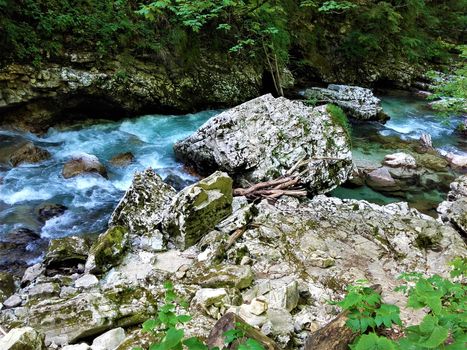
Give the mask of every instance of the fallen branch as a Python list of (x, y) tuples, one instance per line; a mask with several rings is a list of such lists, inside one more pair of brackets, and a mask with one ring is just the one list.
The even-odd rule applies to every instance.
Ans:
[(261, 182), (250, 187), (245, 189), (241, 188), (234, 189), (234, 195), (237, 196), (248, 196), (262, 189), (273, 187), (272, 188), (287, 182), (294, 179), (291, 177), (281, 177), (277, 179), (264, 182)]
[(225, 248), (225, 252), (226, 251), (234, 244), (237, 239), (241, 237), (246, 230), (246, 227), (243, 227), (238, 229), (230, 236)]

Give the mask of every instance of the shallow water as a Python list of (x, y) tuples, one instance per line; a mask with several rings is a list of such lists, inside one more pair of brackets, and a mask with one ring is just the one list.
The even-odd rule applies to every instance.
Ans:
[[(451, 152), (456, 154), (467, 155), (467, 140), (455, 133), (455, 127), (461, 122), (463, 117), (458, 116), (442, 117), (432, 112), (425, 100), (407, 96), (380, 96), (384, 111), (390, 116), (390, 120), (385, 124), (369, 122), (365, 123), (353, 123), (352, 127), (353, 149), (352, 153), (354, 161), (372, 164), (381, 164), (385, 155), (397, 152), (407, 152), (407, 145), (400, 141), (411, 141), (418, 140), (423, 132), (432, 135), (433, 146), (439, 150), (441, 154)], [(379, 204), (386, 204), (403, 200), (408, 202), (410, 206), (414, 207), (427, 214), (436, 216), (435, 209), (440, 202), (444, 200), (449, 189), (449, 183), (440, 183), (438, 187), (429, 190), (416, 188), (397, 197), (377, 192), (366, 186), (356, 188), (340, 187), (331, 192), (331, 195), (341, 198), (364, 199)], [(457, 174), (447, 169), (442, 173), (434, 173), (433, 176), (440, 175), (440, 178), (454, 178)]]
[[(60, 237), (76, 234), (100, 232), (105, 229), (109, 217), (113, 209), (131, 183), (134, 172), (150, 167), (157, 169), (163, 178), (170, 174), (175, 174), (188, 181), (193, 179), (175, 159), (172, 148), (173, 143), (189, 135), (219, 111), (205, 111), (200, 113), (181, 116), (163, 116), (153, 115), (117, 122), (109, 122), (83, 127), (73, 127), (63, 130), (52, 129), (44, 136), (39, 138), (33, 135), (0, 131), (0, 154), (6, 154), (5, 149), (28, 140), (48, 150), (52, 155), (51, 159), (38, 165), (23, 165), (16, 168), (9, 167), (4, 163), (0, 168), (0, 178), (4, 178), (0, 189), (0, 236), (19, 227), (25, 227), (37, 232), (44, 238)], [(95, 175), (86, 175), (64, 180), (61, 174), (64, 163), (72, 157), (81, 153), (95, 154), (107, 168), (109, 175), (108, 179)], [(43, 202), (62, 204), (69, 208), (64, 215), (48, 220), (44, 226), (36, 219), (35, 208)], [(123, 152), (133, 152), (136, 161), (128, 167), (115, 167), (108, 162), (112, 157)]]

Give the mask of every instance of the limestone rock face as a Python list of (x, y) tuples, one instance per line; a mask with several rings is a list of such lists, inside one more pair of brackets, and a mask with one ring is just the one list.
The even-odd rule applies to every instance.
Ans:
[(331, 84), (326, 88), (321, 88), (313, 87), (305, 90), (304, 95), (307, 98), (314, 98), (321, 102), (332, 103), (337, 105), (343, 109), (350, 117), (361, 120), (378, 120), (383, 121), (390, 118), (383, 112), (381, 105), (381, 100), (373, 95), (372, 91), (369, 89), (356, 86), (340, 85)]
[(318, 193), (329, 191), (346, 180), (351, 170), (351, 153), (345, 129), (334, 121), (323, 106), (316, 108), (307, 107), (299, 101), (291, 101), (285, 98), (275, 98), (269, 94), (257, 98), (224, 112), (209, 120), (195, 133), (186, 139), (176, 143), (174, 149), (177, 157), (197, 168), (200, 172), (207, 173), (213, 170), (227, 171), (238, 184), (246, 185), (276, 178), (300, 162), (301, 181), (311, 192)]
[(44, 350), (45, 348), (43, 337), (31, 327), (26, 327), (22, 328), (17, 328), (13, 329), (6, 335), (2, 338), (0, 338), (0, 349), (5, 350)]
[(127, 228), (130, 234), (135, 236), (139, 236), (139, 239), (151, 240), (154, 249), (162, 249), (164, 245), (159, 227), (162, 221), (165, 208), (175, 196), (176, 192), (173, 188), (162, 181), (153, 169), (148, 169), (143, 172), (135, 174), (132, 184), (123, 197), (112, 214), (109, 223), (110, 227), (119, 225)]
[[(250, 64), (243, 62), (233, 63), (230, 57), (226, 63), (226, 55), (209, 55), (205, 59), (201, 58), (196, 65), (186, 65), (180, 60), (161, 61), (145, 60), (135, 60), (130, 68), (123, 57), (117, 57), (113, 60), (103, 62), (96, 56), (84, 63), (71, 59), (69, 63), (64, 59), (63, 65), (47, 64), (37, 69), (29, 65), (20, 65), (14, 64), (0, 69), (0, 112), (2, 116), (0, 123), (35, 132), (43, 132), (55, 123), (75, 119), (86, 114), (95, 118), (95, 113), (90, 111), (89, 104), (111, 116), (119, 115), (126, 116), (145, 113), (149, 111), (156, 112), (173, 111), (188, 112), (194, 109), (200, 110), (214, 106), (225, 107), (238, 104), (258, 95), (261, 87), (261, 70)], [(124, 65), (125, 79), (120, 76)]]
[(162, 224), (164, 233), (173, 244), (183, 250), (193, 245), (218, 224), (223, 219), (232, 214), (232, 180), (226, 173), (216, 172), (208, 177), (192, 185), (187, 187), (175, 196), (167, 210)]
[(22, 146), (15, 151), (10, 157), (10, 161), (11, 165), (15, 167), (27, 163), (38, 163), (48, 159), (51, 157), (51, 154), (46, 150), (36, 146), (31, 142), (27, 142)]
[(63, 177), (67, 179), (73, 177), (86, 173), (95, 173), (107, 178), (107, 170), (102, 164), (96, 156), (87, 154), (82, 154), (82, 155), (75, 157), (66, 163), (65, 164), (62, 173)]
[(463, 175), (456, 179), (450, 186), (451, 190), (448, 194), (448, 200), (443, 202), (438, 206), (437, 210), (440, 215), (440, 219), (444, 222), (449, 222), (462, 234), (467, 238), (467, 175)]

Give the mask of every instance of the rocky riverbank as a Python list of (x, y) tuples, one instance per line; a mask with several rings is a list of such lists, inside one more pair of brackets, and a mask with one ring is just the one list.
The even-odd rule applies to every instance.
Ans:
[[(70, 237), (51, 241), (43, 261), (27, 269), (22, 278), (16, 281), (4, 273), (0, 280), (1, 298), (0, 323), (9, 334), (0, 339), (0, 345), (7, 349), (14, 349), (14, 343), (28, 350), (56, 349), (77, 350), (129, 350), (136, 346), (146, 346), (152, 339), (139, 331), (139, 324), (154, 315), (163, 302), (163, 281), (171, 280), (176, 292), (188, 300), (193, 318), (186, 326), (186, 334), (207, 337), (220, 317), (230, 312), (237, 314), (268, 337), (275, 348), (301, 348), (308, 336), (334, 318), (339, 310), (325, 301), (343, 296), (346, 286), (359, 278), (382, 286), (384, 301), (404, 306), (404, 296), (394, 291), (398, 274), (412, 272), (448, 274), (448, 262), (457, 256), (466, 256), (465, 223), (466, 176), (452, 183), (448, 201), (440, 206), (441, 217), (437, 220), (399, 203), (381, 206), (364, 201), (338, 199), (315, 194), (327, 192), (350, 177), (352, 167), (349, 140), (344, 129), (324, 107), (307, 107), (301, 102), (264, 96), (213, 117), (195, 133), (174, 146), (181, 157), (195, 164), (209, 176), (178, 192), (165, 182), (151, 169), (138, 173), (111, 216), (108, 229), (93, 242), (81, 237)], [(309, 197), (284, 196), (253, 200), (234, 195), (234, 187), (251, 185), (251, 181), (266, 181), (285, 175), (297, 178)], [(412, 169), (414, 164), (411, 156), (396, 154), (385, 159), (385, 167), (403, 166)], [(418, 314), (402, 308), (402, 317), (410, 322), (420, 319)]]

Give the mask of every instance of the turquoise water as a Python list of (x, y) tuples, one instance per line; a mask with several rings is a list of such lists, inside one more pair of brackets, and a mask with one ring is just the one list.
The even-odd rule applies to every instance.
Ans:
[[(188, 136), (218, 111), (205, 111), (200, 113), (180, 116), (169, 116), (149, 115), (134, 119), (117, 122), (109, 122), (83, 127), (74, 127), (62, 130), (51, 129), (46, 135), (40, 138), (30, 134), (14, 133), (0, 130), (0, 176), (3, 180), (0, 186), (0, 235), (21, 227), (30, 229), (38, 233), (44, 238), (59, 237), (77, 234), (99, 232), (105, 229), (109, 216), (126, 189), (130, 186), (134, 172), (150, 167), (157, 169), (163, 178), (170, 174), (176, 175), (189, 182), (193, 177), (183, 170), (183, 166), (175, 159), (172, 148), (175, 142)], [(64, 180), (61, 174), (64, 163), (72, 157), (82, 153), (95, 154), (107, 168), (109, 175), (108, 179), (91, 174)], [(16, 168), (10, 168), (6, 162), (8, 149), (28, 139), (52, 153), (52, 159), (37, 165), (23, 165)], [(48, 220), (44, 226), (36, 220), (35, 209), (42, 202), (62, 204), (69, 208), (64, 215)], [(108, 162), (112, 157), (123, 152), (133, 152), (136, 161), (128, 167), (114, 167)]]
[[(354, 162), (379, 166), (386, 155), (392, 153), (409, 151), (409, 143), (418, 140), (423, 132), (432, 135), (433, 146), (439, 150), (442, 155), (451, 152), (456, 154), (467, 155), (467, 141), (455, 132), (455, 126), (463, 120), (461, 116), (440, 117), (431, 110), (425, 100), (404, 96), (381, 96), (384, 111), (390, 116), (390, 120), (385, 124), (369, 122), (365, 123), (353, 123), (352, 127), (353, 149), (352, 153)], [(331, 195), (341, 198), (364, 199), (379, 204), (386, 204), (401, 201), (407, 201), (411, 206), (436, 217), (436, 206), (445, 199), (450, 183), (441, 183), (435, 188), (430, 189), (415, 187), (398, 194), (398, 196), (384, 194), (377, 192), (366, 186), (351, 188), (342, 186), (332, 191)], [(447, 169), (441, 173), (432, 173), (433, 176), (442, 175), (442, 178), (454, 178), (457, 174)]]

